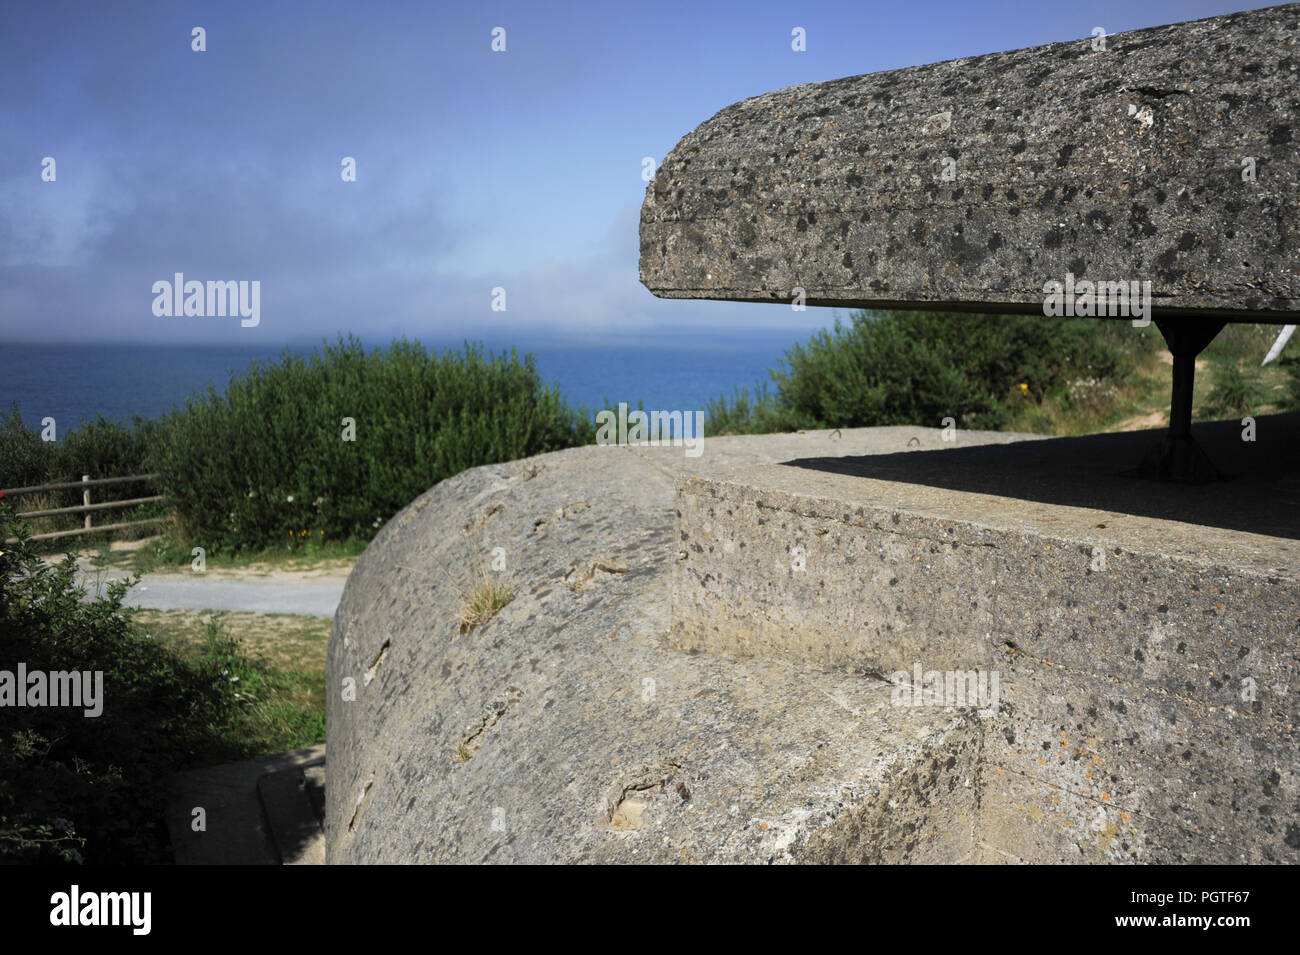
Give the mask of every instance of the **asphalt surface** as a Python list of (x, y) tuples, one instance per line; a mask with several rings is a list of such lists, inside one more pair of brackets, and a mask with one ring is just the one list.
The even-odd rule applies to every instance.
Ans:
[[(342, 593), (346, 577), (311, 578), (297, 581), (263, 580), (235, 580), (218, 577), (207, 577), (197, 573), (193, 575), (163, 574), (144, 575), (138, 584), (128, 591), (124, 604), (128, 606), (162, 610), (198, 610), (276, 613), (333, 618)], [(124, 575), (119, 574), (90, 572), (80, 577), (81, 584), (87, 588), (88, 598), (98, 594), (107, 583)]]

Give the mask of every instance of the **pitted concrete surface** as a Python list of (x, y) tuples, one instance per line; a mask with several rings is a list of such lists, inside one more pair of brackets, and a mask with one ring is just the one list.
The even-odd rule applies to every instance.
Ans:
[[(737, 662), (715, 655), (681, 653), (667, 647), (674, 538), (674, 487), (679, 474), (722, 462), (750, 466), (800, 454), (852, 453), (945, 446), (934, 429), (895, 428), (707, 440), (702, 458), (686, 458), (681, 448), (588, 447), (464, 473), (430, 490), (387, 525), (358, 562), (340, 604), (329, 649), (327, 846), (330, 862), (559, 861), (771, 862), (828, 859), (955, 861), (970, 856), (979, 729), (966, 712), (894, 708), (884, 682), (770, 661)], [(492, 621), (461, 635), (455, 618), (477, 560), (490, 561), (496, 547), (516, 596)], [(1014, 441), (1014, 435), (989, 434), (969, 440)], [(356, 699), (344, 700), (345, 680), (352, 680)]]
[[(329, 650), (327, 846), (330, 862), (489, 861), (1046, 861), (1059, 862), (1294, 861), (1298, 839), (1295, 705), (1285, 693), (1297, 665), (1294, 518), (1269, 516), (1293, 503), (1294, 418), (1260, 418), (1260, 460), (1233, 459), (1234, 423), (1197, 429), (1220, 464), (1238, 475), (1216, 496), (1117, 476), (1157, 435), (1116, 435), (1066, 441), (909, 428), (707, 439), (700, 459), (673, 448), (586, 447), (464, 473), (434, 488), (389, 522), (357, 564), (337, 613)], [(891, 705), (890, 668), (917, 661), (932, 669), (998, 668), (1004, 676), (1000, 712)], [(517, 595), (491, 622), (460, 635), (456, 617), (477, 565), (496, 561)], [(790, 547), (801, 544), (805, 572), (792, 571)], [(1254, 701), (1239, 698), (1245, 677), (1258, 684)], [(1090, 573), (1098, 546), (1108, 569)]]
[(655, 172), (642, 205), (640, 240), (640, 279), (656, 296), (789, 303), (801, 287), (809, 305), (1042, 313), (1045, 282), (1149, 282), (1154, 314), (1212, 313), (1243, 321), (1294, 321), (1300, 307), (1294, 219), (1300, 204), (1296, 79), (1300, 5), (1292, 4), (1107, 36), (1102, 50), (1090, 35), (1042, 46), (780, 89), (728, 106), (682, 138)]
[(1199, 439), (1234, 479), (1212, 486), (1189, 487), (1142, 481), (1120, 475), (1154, 436), (1129, 434), (855, 458), (809, 458), (684, 478), (678, 488), (679, 557), (673, 582), (673, 644), (681, 648), (837, 667), (864, 675), (973, 669), (1001, 674), (1004, 710), (984, 723), (981, 818), (975, 842), (984, 850), (1030, 861), (1300, 862), (1300, 750), (1297, 737), (1300, 655), (1300, 415), (1258, 418), (1253, 442), (1243, 442), (1237, 421), (1198, 426)]
[[(1235, 502), (1216, 509), (1213, 496), (1117, 476), (1157, 435), (1118, 435), (1061, 442), (1017, 435), (956, 433), (906, 427), (707, 440), (702, 458), (689, 460), (679, 448), (583, 448), (463, 473), (422, 496), (381, 531), (348, 581), (329, 646), (329, 861), (1284, 861), (1297, 854), (1295, 705), (1285, 691), (1296, 671), (1294, 541), (1294, 521), (1269, 517), (1295, 493), (1286, 472), (1296, 421), (1280, 417), (1257, 422), (1274, 446), (1257, 461), (1236, 460)], [(997, 668), (1004, 676), (1001, 709), (984, 718), (967, 707), (894, 707), (889, 670), (915, 660), (929, 668)], [(460, 635), (455, 619), (477, 562), (496, 556), (517, 596), (487, 624)], [(1198, 429), (1223, 466), (1231, 466), (1232, 423)], [(805, 573), (792, 572), (789, 547), (802, 542)], [(1095, 540), (1110, 564), (1091, 574)], [(1006, 495), (983, 485), (1001, 467)], [(1239, 698), (1245, 677), (1257, 682), (1256, 700)]]

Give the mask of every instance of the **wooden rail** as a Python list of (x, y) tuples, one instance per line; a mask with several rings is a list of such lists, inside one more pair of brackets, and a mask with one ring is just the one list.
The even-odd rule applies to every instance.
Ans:
[[(61, 482), (2, 490), (6, 497), (78, 488), (83, 488), (83, 504), (78, 506), (31, 511), (18, 513), (17, 517), (36, 518), (85, 513), (84, 526), (76, 529), (44, 533), (30, 536), (31, 541), (81, 535), (97, 531), (116, 530), (166, 521), (165, 517), (148, 518), (112, 524), (95, 526), (92, 522), (92, 512), (130, 507), (165, 499), (165, 495), (158, 495), (92, 504), (90, 487), (133, 482), (144, 482), (158, 478), (157, 473), (129, 476), (93, 479), (84, 474), (81, 481)], [(5, 543), (13, 543), (17, 538), (11, 538)]]

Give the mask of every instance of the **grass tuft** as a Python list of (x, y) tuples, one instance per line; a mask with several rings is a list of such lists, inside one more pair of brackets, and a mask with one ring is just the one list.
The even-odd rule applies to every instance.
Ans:
[(469, 590), (464, 596), (465, 601), (458, 618), (458, 632), (462, 635), (477, 627), (487, 623), (505, 606), (514, 598), (513, 590), (506, 584), (493, 581), (484, 577), (476, 579)]
[(462, 635), (488, 622), (514, 598), (514, 589), (497, 575), (497, 571), (490, 571), (484, 566), (482, 557), (466, 531), (462, 536), (471, 558), (465, 563), (472, 568), (472, 579), (467, 587), (459, 583), (439, 560), (438, 565), (460, 596), (462, 605), (457, 617), (457, 632)]

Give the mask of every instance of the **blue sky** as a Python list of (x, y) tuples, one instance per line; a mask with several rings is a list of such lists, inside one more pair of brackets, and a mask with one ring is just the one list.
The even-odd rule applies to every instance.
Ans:
[[(146, 2), (4, 2), (0, 7), (0, 341), (225, 343), (280, 346), (352, 333), (378, 343), (400, 334), (432, 341), (469, 337), (619, 339), (757, 327), (809, 330), (830, 323), (827, 309), (656, 300), (637, 280), (638, 216), (645, 189), (642, 158), (661, 158), (692, 128), (735, 101), (781, 87), (1089, 36), (1096, 25), (1110, 33), (1252, 8), (1260, 4), (1182, 0), (1050, 3), (999, 2), (819, 3), (538, 3)], [(156, 318), (151, 284), (176, 272), (197, 279), (261, 281), (261, 323), (245, 329), (236, 318)], [(40, 164), (47, 155), (57, 160), (57, 181), (42, 182)], [(506, 288), (507, 311), (491, 311), (491, 289)], [(791, 51), (791, 29), (806, 29), (807, 52)], [(357, 182), (339, 177), (344, 156), (356, 158)], [(206, 29), (206, 53), (190, 50), (194, 26)], [(491, 30), (506, 28), (506, 52), (491, 51)]]

